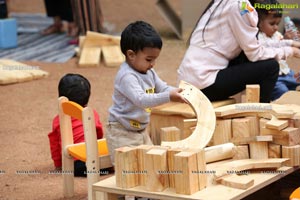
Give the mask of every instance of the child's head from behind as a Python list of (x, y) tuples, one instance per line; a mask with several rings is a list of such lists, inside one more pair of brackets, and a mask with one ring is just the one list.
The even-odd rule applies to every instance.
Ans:
[(145, 73), (154, 66), (156, 58), (159, 56), (160, 51), (162, 47), (162, 41), (160, 36), (153, 27), (149, 24), (143, 21), (136, 21), (136, 22), (129, 24), (123, 31), (121, 35), (121, 49), (126, 58), (126, 62), (133, 68), (137, 71), (141, 73)]
[(67, 97), (70, 101), (73, 101), (79, 104), (83, 107), (87, 105), (89, 100), (91, 87), (89, 82), (86, 78), (79, 74), (73, 74), (69, 73), (62, 77), (59, 83), (58, 87), (59, 97), (63, 96)]
[(259, 30), (264, 33), (269, 37), (272, 37), (275, 32), (278, 31), (278, 26), (282, 18), (282, 8), (272, 8), (271, 4), (272, 5), (274, 5), (278, 4), (278, 1), (276, 0), (262, 0), (264, 1), (260, 1), (261, 6), (257, 8), (256, 8), (258, 15), (259, 19), (258, 26)]

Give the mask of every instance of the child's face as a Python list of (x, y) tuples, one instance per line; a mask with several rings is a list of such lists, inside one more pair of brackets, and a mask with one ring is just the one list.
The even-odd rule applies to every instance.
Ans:
[(273, 17), (273, 15), (268, 15), (267, 17), (260, 21), (259, 26), (260, 31), (265, 33), (268, 37), (272, 37), (274, 33), (278, 30), (278, 26), (281, 20), (281, 17)]
[(151, 48), (147, 47), (142, 50), (137, 52), (130, 50), (127, 51), (127, 61), (130, 66), (137, 71), (144, 74), (155, 65), (155, 62), (160, 53), (161, 50), (158, 48)]

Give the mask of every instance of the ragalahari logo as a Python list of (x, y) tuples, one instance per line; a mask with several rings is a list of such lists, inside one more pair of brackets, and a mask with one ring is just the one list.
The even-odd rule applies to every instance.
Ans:
[(243, 1), (242, 3), (241, 1), (241, 6), (240, 11), (241, 9), (240, 13), (242, 16), (247, 13), (254, 11), (254, 8), (250, 6), (248, 2)]

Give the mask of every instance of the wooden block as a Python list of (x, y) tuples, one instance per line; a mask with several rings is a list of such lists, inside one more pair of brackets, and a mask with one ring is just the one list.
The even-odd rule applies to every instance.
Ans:
[(300, 164), (300, 145), (296, 145), (294, 146), (282, 146), (282, 157), (285, 158), (289, 158), (289, 159), (286, 164), (286, 166), (292, 166), (290, 167), (299, 166)]
[(281, 145), (270, 143), (268, 143), (268, 157), (271, 158), (281, 158)]
[(197, 162), (197, 156), (195, 152), (188, 152), (182, 151), (184, 152), (177, 153), (175, 156), (175, 160), (176, 166), (175, 164), (175, 169), (178, 173), (175, 174), (175, 187), (176, 193), (189, 195), (199, 191), (199, 184), (198, 173), (193, 173), (193, 171), (197, 172), (198, 171)]
[(232, 137), (232, 133), (231, 132), (232, 128), (231, 123), (231, 119), (217, 119), (216, 123), (216, 127), (213, 136), (213, 144), (216, 145), (221, 144), (228, 143)]
[(115, 45), (116, 46), (102, 46), (102, 53), (104, 62), (106, 67), (118, 67), (125, 61), (125, 57), (121, 51), (120, 47)]
[(207, 178), (208, 174), (206, 170), (206, 157), (205, 150), (201, 149), (189, 149), (189, 151), (195, 152), (197, 156), (197, 171), (193, 173), (197, 173), (198, 175), (199, 190), (200, 190), (204, 189), (207, 185)]
[(279, 130), (263, 128), (261, 130), (261, 135), (272, 135), (273, 137), (273, 143), (286, 146), (291, 146), (296, 145), (300, 143), (300, 128), (288, 127), (280, 131)]
[(167, 159), (168, 169), (170, 173), (169, 174), (169, 187), (171, 188), (175, 188), (175, 159), (174, 161), (175, 157), (175, 153), (176, 154), (184, 150), (179, 148), (176, 149), (172, 148), (173, 149), (168, 149), (167, 154)]
[(176, 127), (164, 127), (166, 128), (161, 128), (160, 137), (161, 137), (161, 141), (177, 141), (181, 139), (180, 136), (180, 130)]
[(250, 128), (250, 119), (248, 118), (234, 118), (236, 119), (232, 119), (232, 134), (233, 138), (251, 137)]
[(245, 159), (249, 159), (249, 149), (248, 145), (237, 145), (239, 146), (235, 146), (235, 152), (233, 158), (235, 160)]
[(99, 66), (100, 62), (101, 48), (97, 47), (86, 47), (82, 49), (81, 55), (79, 61), (79, 67), (95, 67)]
[(265, 124), (266, 128), (278, 130), (281, 130), (287, 127), (288, 125), (288, 120), (280, 120), (273, 116), (272, 119)]
[(145, 184), (147, 175), (146, 170), (146, 165), (145, 160), (146, 154), (149, 150), (153, 148), (153, 146), (147, 145), (140, 145), (136, 148), (137, 150), (137, 154), (138, 172), (139, 170), (138, 177), (139, 185), (144, 186)]
[(120, 36), (114, 36), (106, 34), (99, 33), (97, 32), (87, 31), (85, 40), (83, 46), (84, 48), (91, 47), (98, 47), (115, 45), (120, 46)]
[(220, 179), (221, 180), (217, 181), (223, 185), (230, 187), (239, 189), (243, 189), (245, 190), (254, 185), (254, 179), (246, 175), (242, 175), (232, 174), (233, 175), (226, 176)]
[(137, 151), (135, 148), (131, 147), (122, 147), (115, 150), (115, 168), (116, 184), (118, 187), (125, 188), (129, 188), (134, 187), (138, 185), (138, 174)]
[(226, 144), (214, 145), (216, 146), (207, 147), (203, 150), (205, 150), (205, 157), (206, 163), (214, 162), (217, 161), (231, 158), (233, 157), (235, 152), (234, 149), (234, 144), (232, 143), (224, 143)]
[(246, 85), (246, 103), (259, 103), (260, 101), (260, 86), (258, 85)]
[(146, 168), (147, 173), (146, 184), (145, 183), (146, 190), (153, 192), (160, 192), (164, 190), (168, 187), (168, 174), (167, 159), (166, 154), (167, 156), (167, 150), (163, 149), (150, 149), (146, 154), (146, 158), (145, 162), (147, 163)]
[(267, 159), (268, 157), (268, 142), (267, 142), (261, 141), (263, 142), (250, 142), (249, 144), (250, 154), (250, 158), (253, 159)]

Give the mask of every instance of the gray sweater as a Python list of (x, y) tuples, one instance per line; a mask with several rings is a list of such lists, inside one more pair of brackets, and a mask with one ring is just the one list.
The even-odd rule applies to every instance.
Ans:
[(145, 129), (149, 121), (151, 107), (154, 107), (170, 101), (169, 94), (170, 89), (173, 89), (173, 87), (169, 86), (161, 80), (153, 69), (148, 70), (146, 74), (140, 73), (132, 69), (126, 62), (122, 63), (118, 72), (115, 79), (114, 88), (114, 92), (112, 97), (113, 101), (113, 105), (109, 109), (109, 122), (118, 122), (122, 124), (127, 130), (139, 131)]

